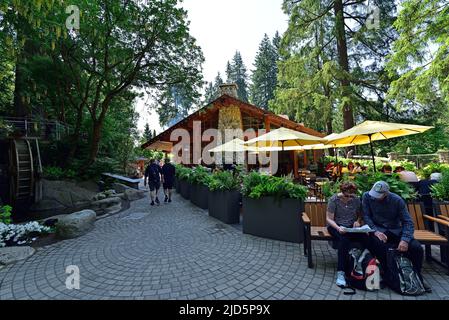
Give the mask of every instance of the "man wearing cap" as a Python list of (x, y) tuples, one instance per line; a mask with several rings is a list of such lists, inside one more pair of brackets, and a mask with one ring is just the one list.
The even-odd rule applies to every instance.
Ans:
[(424, 254), (422, 246), (418, 241), (414, 239), (414, 224), (407, 208), (405, 201), (398, 195), (391, 192), (388, 183), (381, 181), (377, 181), (370, 191), (363, 194), (362, 199), (362, 209), (364, 222), (369, 225), (371, 229), (376, 230), (370, 238), (369, 250), (377, 257), (384, 268), (386, 267), (387, 251), (390, 248), (395, 248), (399, 251), (405, 253), (412, 262), (419, 276), (422, 280), (421, 272)]

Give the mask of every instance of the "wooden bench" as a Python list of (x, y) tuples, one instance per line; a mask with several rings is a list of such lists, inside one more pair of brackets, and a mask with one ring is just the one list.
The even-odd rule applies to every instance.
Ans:
[(108, 173), (102, 173), (102, 176), (113, 179), (119, 181), (124, 184), (132, 188), (139, 190), (139, 184), (141, 181), (141, 179), (135, 179), (122, 176), (114, 174)]
[(449, 202), (440, 202), (435, 204), (435, 216), (436, 216), (441, 219), (449, 221)]
[[(434, 260), (445, 267), (449, 271), (449, 252), (448, 248), (449, 244), (449, 219), (448, 221), (423, 214), (424, 208), (423, 203), (407, 203), (408, 209), (414, 223), (415, 228), (414, 237), (425, 246), (425, 254), (428, 261)], [(327, 230), (326, 223), (326, 219), (327, 203), (321, 202), (311, 203), (305, 203), (305, 211), (302, 215), (302, 219), (305, 227), (305, 234), (304, 253), (308, 258), (308, 267), (313, 269), (312, 250), (311, 240), (321, 240), (328, 241), (333, 239)], [(434, 259), (431, 254), (431, 245), (439, 245), (441, 249), (441, 261)], [(426, 223), (437, 223), (440, 234), (430, 231)]]

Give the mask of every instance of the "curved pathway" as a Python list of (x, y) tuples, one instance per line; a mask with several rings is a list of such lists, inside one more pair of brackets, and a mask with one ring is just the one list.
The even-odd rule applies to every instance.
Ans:
[[(316, 269), (308, 269), (306, 259), (298, 245), (244, 235), (237, 227), (225, 225), (208, 216), (207, 212), (195, 207), (175, 194), (173, 204), (163, 204), (159, 207), (150, 207), (147, 199), (134, 201), (129, 209), (117, 215), (97, 221), (94, 231), (80, 238), (60, 242), (40, 249), (28, 260), (0, 269), (0, 300), (9, 299), (333, 299), (401, 299), (405, 298), (386, 289), (373, 293), (359, 291), (355, 296), (344, 296), (341, 289), (334, 285), (336, 254), (326, 243), (314, 243)], [(432, 294), (423, 296), (418, 299), (449, 299), (449, 276), (438, 266), (425, 264), (425, 277), (434, 290)], [(71, 265), (78, 266), (80, 273), (80, 289), (67, 289), (65, 284), (68, 276), (65, 269)]]

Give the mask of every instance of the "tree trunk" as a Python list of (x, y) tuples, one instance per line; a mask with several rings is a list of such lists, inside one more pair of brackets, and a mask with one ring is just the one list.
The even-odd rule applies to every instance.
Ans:
[(101, 132), (103, 123), (104, 122), (99, 120), (93, 122), (92, 137), (91, 147), (90, 150), (89, 161), (88, 163), (89, 165), (95, 162), (98, 154), (101, 136)]
[(343, 0), (334, 0), (334, 11), (336, 24), (335, 25), (336, 30), (337, 46), (340, 69), (342, 70), (341, 88), (342, 94), (343, 106), (343, 122), (345, 130), (352, 128), (354, 126), (354, 122), (353, 109), (350, 101), (351, 97), (351, 91), (350, 82), (347, 76), (349, 73), (349, 64), (347, 43), (345, 29), (343, 11)]
[(83, 107), (82, 107), (77, 110), (77, 118), (76, 120), (74, 132), (71, 138), (71, 144), (68, 159), (69, 157), (69, 160), (73, 159), (78, 148), (79, 139), (81, 132), (81, 128), (83, 117)]
[(29, 109), (26, 103), (25, 98), (23, 94), (23, 84), (24, 80), (22, 74), (22, 58), (20, 53), (17, 58), (15, 72), (15, 77), (14, 100), (14, 107), (13, 116), (18, 117), (24, 117), (28, 116), (29, 112), (28, 111)]

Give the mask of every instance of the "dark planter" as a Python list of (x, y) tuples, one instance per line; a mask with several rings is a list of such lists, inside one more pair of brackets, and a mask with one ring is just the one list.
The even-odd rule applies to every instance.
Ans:
[(192, 184), (190, 195), (190, 199), (193, 204), (203, 209), (207, 210), (208, 208), (208, 198), (209, 190), (206, 186), (198, 184)]
[(227, 224), (236, 224), (240, 223), (240, 210), (239, 199), (240, 193), (235, 190), (231, 191), (209, 191), (208, 202), (209, 216), (213, 217)]
[(179, 179), (176, 177), (175, 176), (174, 183), (174, 187), (177, 193), (180, 193)]
[(187, 200), (191, 199), (190, 198), (191, 184), (186, 180), (181, 180), (183, 179), (179, 180), (180, 189), (180, 193), (183, 198)]
[(249, 234), (261, 237), (290, 242), (299, 243), (304, 243), (304, 232), (302, 220), (300, 218), (300, 213), (304, 211), (304, 201), (296, 199), (287, 199), (277, 200), (273, 197), (266, 197), (258, 199), (254, 199), (243, 197), (243, 233)]

